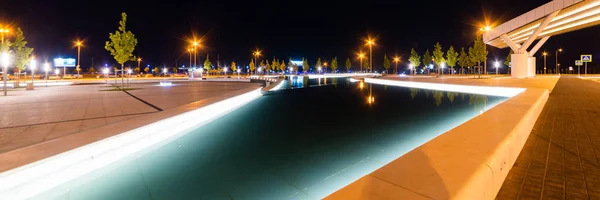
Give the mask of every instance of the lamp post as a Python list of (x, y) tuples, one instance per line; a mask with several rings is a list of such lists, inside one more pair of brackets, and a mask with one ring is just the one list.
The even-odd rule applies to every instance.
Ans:
[(546, 62), (547, 52), (543, 52), (544, 60), (544, 74), (548, 73), (546, 71)]
[(256, 58), (254, 58), (254, 62), (255, 66), (254, 64), (255, 67), (259, 66), (257, 64), (257, 60), (260, 55), (261, 57), (261, 51), (259, 50), (255, 50), (255, 52), (253, 52), (253, 56)]
[(395, 69), (397, 75), (398, 73), (398, 64), (400, 60), (400, 57), (396, 56), (394, 59), (395, 64), (396, 66), (395, 65), (396, 71)]
[(497, 61), (495, 61), (496, 75), (497, 77), (498, 75), (499, 62)]
[(322, 69), (323, 68), (319, 66), (318, 69), (318, 73), (320, 74)]
[(409, 65), (410, 74), (412, 75), (413, 73), (413, 66), (411, 62)]
[(80, 72), (80, 47), (82, 46), (82, 42), (78, 40), (76, 43), (77, 49), (77, 57), (78, 55), (77, 62), (77, 66), (76, 68), (78, 76), (79, 78)]
[(224, 67), (223, 70), (225, 74), (225, 77), (227, 77), (227, 67)]
[(30, 61), (30, 65), (32, 80), (32, 85), (33, 87), (34, 79), (34, 72), (36, 65), (36, 61), (37, 60), (33, 59)]
[(107, 80), (108, 77), (109, 69), (105, 67), (103, 71), (105, 79), (105, 82), (108, 83), (108, 78)]
[(374, 43), (374, 40), (371, 38), (370, 37), (367, 41), (367, 45), (369, 45), (370, 56), (369, 61), (369, 70), (371, 74), (373, 70), (371, 69), (373, 68), (372, 63), (372, 47)]
[[(491, 29), (492, 28), (488, 25), (484, 26), (486, 27), (480, 28), (480, 31), (484, 32), (482, 33), (488, 33)], [(484, 61), (484, 75), (487, 71), (487, 55)], [(484, 52), (487, 52), (487, 43), (484, 43)]]
[(238, 65), (236, 72), (237, 70), (238, 76), (238, 80), (240, 78), (240, 74), (241, 70)]
[(362, 67), (364, 55), (361, 51), (361, 53), (359, 53), (360, 64), (360, 68), (361, 74), (363, 72)]
[(440, 66), (441, 68), (441, 75), (443, 76), (444, 75), (444, 71), (445, 63), (442, 62)]
[(193, 48), (194, 49), (190, 50), (194, 52), (194, 63), (193, 67), (195, 68), (197, 64), (197, 52), (196, 50), (199, 43), (196, 41), (194, 41), (193, 44)]
[(45, 63), (44, 65), (45, 71), (45, 78), (46, 86), (47, 88), (48, 77), (48, 73), (50, 69), (50, 65), (49, 63)]
[(165, 77), (166, 77), (168, 70), (166, 67), (164, 69), (163, 67), (163, 72)]
[(131, 72), (132, 74), (132, 70), (130, 67), (127, 71), (128, 75), (127, 83), (127, 87), (129, 87), (130, 78)]
[(558, 59), (559, 55), (559, 52), (562, 52), (563, 50), (564, 49), (560, 48), (556, 51), (556, 74), (559, 74), (560, 70), (559, 68), (560, 66), (559, 61), (559, 57)]
[(4, 43), (4, 35), (9, 32), (9, 29), (6, 29), (0, 28), (0, 32), (1, 42), (2, 46)]
[(140, 67), (140, 66), (142, 59), (140, 58), (137, 59), (138, 64), (137, 69), (141, 72), (142, 71)]
[(328, 63), (326, 62), (323, 63), (323, 64), (325, 68), (324, 70), (326, 71), (322, 74), (326, 73)]
[(10, 58), (8, 53), (6, 52), (1, 55), (1, 60), (3, 68), (3, 72), (4, 92), (4, 96), (7, 96), (7, 72), (8, 66), (10, 63)]

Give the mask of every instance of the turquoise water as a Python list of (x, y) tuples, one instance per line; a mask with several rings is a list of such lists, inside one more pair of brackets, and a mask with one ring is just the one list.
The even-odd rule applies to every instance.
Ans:
[[(64, 185), (40, 196), (39, 199), (320, 199), (439, 135), (505, 100), (506, 98), (404, 88), (348, 82), (344, 79), (329, 79), (331, 85), (294, 90), (264, 96), (240, 108), (173, 141), (110, 166)], [(311, 79), (306, 85), (313, 85), (316, 80)]]

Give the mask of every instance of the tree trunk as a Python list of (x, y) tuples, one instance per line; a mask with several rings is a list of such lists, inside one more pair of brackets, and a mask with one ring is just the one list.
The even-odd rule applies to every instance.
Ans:
[(18, 70), (17, 78), (17, 82), (15, 86), (15, 88), (21, 87), (20, 86), (20, 80), (21, 70)]
[(124, 74), (123, 67), (124, 69), (124, 64), (121, 64), (121, 74), (122, 78), (121, 87), (124, 91), (123, 85), (124, 87), (124, 76), (123, 72)]

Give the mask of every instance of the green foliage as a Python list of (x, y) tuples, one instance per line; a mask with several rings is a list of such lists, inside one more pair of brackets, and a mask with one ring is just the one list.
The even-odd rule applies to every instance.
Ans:
[(19, 72), (25, 69), (27, 64), (31, 61), (31, 53), (33, 52), (33, 48), (28, 47), (24, 36), (22, 30), (18, 27), (16, 34), (14, 42), (12, 44), (12, 49), (14, 52), (14, 64), (17, 69)]
[(437, 68), (440, 69), (439, 66), (440, 66), (447, 61), (445, 60), (444, 56), (444, 53), (441, 45), (438, 41), (434, 47), (433, 55), (434, 63), (435, 64), (439, 67)]
[(208, 53), (204, 62), (204, 66), (203, 66), (206, 71), (207, 69), (207, 71), (211, 69), (212, 68), (212, 64), (209, 58), (209, 57)]
[(302, 57), (303, 63), (303, 70), (305, 73), (309, 73), (308, 72), (310, 68), (309, 64), (307, 59), (303, 58)]
[(249, 65), (250, 72), (253, 72), (254, 71), (256, 67), (254, 63), (254, 59), (251, 59)]
[(365, 71), (368, 71), (369, 67), (370, 69), (370, 64), (368, 59), (363, 59), (363, 69), (365, 69)]
[(383, 65), (386, 70), (387, 73), (387, 71), (391, 66), (391, 62), (389, 58), (388, 58), (386, 54), (384, 54), (384, 58)]
[(331, 66), (332, 72), (333, 72), (335, 73), (338, 67), (338, 64), (337, 57), (334, 57), (331, 62), (330, 68)]
[(474, 43), (473, 47), (470, 47), (468, 52), (470, 60), (473, 65), (476, 63), (478, 68), (480, 67), (480, 63), (486, 61), (487, 55), (488, 53), (485, 48), (485, 44), (483, 42), (481, 35), (478, 35), (474, 42)]
[(110, 41), (106, 41), (105, 48), (115, 59), (119, 64), (123, 65), (125, 62), (134, 60), (135, 58), (132, 54), (137, 44), (137, 40), (132, 32), (126, 29), (126, 23), (127, 17), (126, 13), (122, 13), (122, 18), (120, 22), (119, 21), (119, 26), (118, 30), (113, 33), (109, 33), (109, 37)]
[(286, 62), (282, 61), (281, 62), (279, 65), (279, 71), (280, 69), (283, 73), (285, 71), (286, 67), (285, 63)]
[[(157, 67), (156, 66), (153, 70), (154, 73), (159, 74), (160, 74), (160, 69)], [(116, 71), (116, 66), (115, 69)]]
[(259, 67), (263, 68), (264, 70), (265, 66), (265, 60), (261, 60), (260, 64), (259, 62)]
[(409, 58), (409, 61), (415, 69), (419, 66), (420, 66), (421, 62), (421, 58), (419, 54), (416, 52), (414, 48), (411, 49), (411, 54)]
[(236, 72), (237, 68), (237, 65), (235, 61), (233, 61), (232, 60), (231, 65), (230, 67), (233, 72)]
[(504, 62), (505, 65), (507, 66), (511, 66), (511, 55), (514, 54), (514, 50), (513, 52), (512, 48), (507, 56), (505, 61)]
[(150, 67), (145, 67), (144, 70), (145, 73), (148, 73), (150, 69), (148, 68)]
[(350, 62), (350, 58), (347, 58), (345, 62), (345, 66), (347, 71), (349, 71), (351, 69), (352, 65), (351, 60)]
[(426, 69), (428, 65), (432, 62), (432, 58), (429, 51), (430, 50), (426, 50), (425, 54), (423, 56), (423, 63), (425, 66)]
[(266, 70), (268, 74), (271, 69), (272, 69), (271, 65), (267, 59), (266, 62)]
[(454, 67), (456, 66), (458, 59), (458, 52), (455, 51), (453, 47), (454, 46), (450, 46), (450, 47), (447, 53), (447, 62), (448, 66), (453, 68)]
[(315, 67), (319, 68), (317, 67), (322, 67), (322, 65), (321, 58), (318, 58), (318, 59), (315, 66)]
[(140, 73), (140, 69), (141, 68), (137, 67), (134, 69), (135, 73), (139, 74)]
[(279, 69), (279, 65), (278, 60), (274, 57), (271, 65), (273, 70), (276, 71)]
[(89, 68), (88, 72), (93, 74), (94, 72), (95, 74), (96, 70), (93, 66)]
[(172, 67), (172, 71), (175, 73), (179, 72), (178, 71), (178, 68), (176, 67)]
[(461, 51), (459, 55), (458, 61), (458, 65), (462, 67), (467, 67), (469, 63), (469, 58), (463, 47), (462, 49), (461, 47)]

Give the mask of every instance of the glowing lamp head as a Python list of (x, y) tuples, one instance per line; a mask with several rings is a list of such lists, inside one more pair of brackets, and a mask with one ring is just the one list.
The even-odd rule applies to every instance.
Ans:
[(45, 63), (44, 66), (45, 71), (48, 72), (50, 68), (50, 64), (49, 63)]
[(193, 46), (196, 46), (194, 47), (198, 46), (199, 43), (196, 41), (194, 41), (193, 44)]
[(108, 74), (109, 73), (109, 69), (107, 68), (106, 68), (103, 70), (104, 74)]
[(132, 73), (132, 69), (128, 69), (127, 73), (128, 71), (128, 74), (131, 74)]
[(561, 48), (557, 51), (562, 52), (564, 50)]
[(499, 62), (497, 61), (495, 61), (495, 67), (498, 68), (499, 66)]
[(167, 73), (167, 68), (163, 68), (163, 73)]
[(55, 74), (58, 75), (60, 74), (60, 70), (59, 69), (55, 69)]
[(227, 68), (226, 67), (222, 69), (224, 70), (222, 71), (227, 72)]
[(360, 57), (362, 59), (364, 56), (363, 52), (362, 54), (361, 52), (359, 55), (359, 59)]
[(30, 67), (32, 70), (35, 69), (36, 65), (36, 60), (34, 59), (33, 58), (30, 62)]
[(140, 62), (141, 60), (141, 58), (138, 58), (137, 61)]
[(547, 56), (547, 52), (543, 52), (543, 56)]
[(239, 74), (241, 71), (241, 69), (238, 68), (237, 71)]
[(318, 67), (318, 70), (321, 71), (323, 69), (320, 67)]
[(401, 60), (397, 57), (395, 57), (394, 60), (394, 62), (399, 62)]
[(409, 68), (412, 69), (413, 67), (413, 65), (411, 64), (409, 64)]

